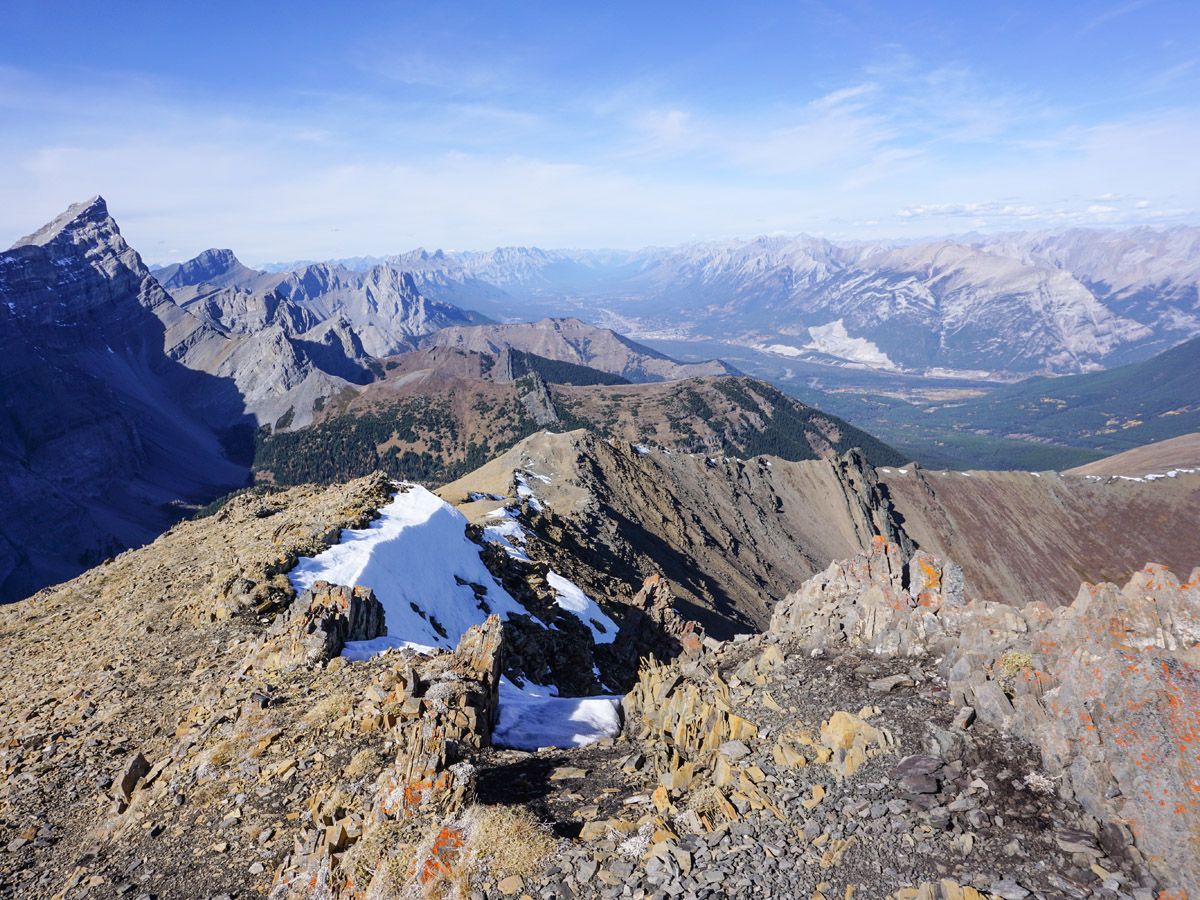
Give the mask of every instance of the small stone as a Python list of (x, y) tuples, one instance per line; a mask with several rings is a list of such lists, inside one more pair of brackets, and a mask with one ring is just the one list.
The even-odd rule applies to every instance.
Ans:
[(898, 687), (910, 687), (914, 685), (913, 679), (905, 674), (902, 673), (873, 680), (868, 683), (868, 688), (874, 691), (886, 693), (890, 692)]
[(905, 791), (911, 794), (933, 794), (937, 793), (938, 787), (938, 783), (936, 779), (929, 775), (923, 775), (922, 774), (905, 776), (899, 780), (900, 787)]
[(737, 761), (749, 755), (751, 751), (747, 745), (741, 740), (731, 740), (721, 744), (718, 748), (718, 752), (732, 761)]
[(555, 768), (550, 775), (549, 780), (553, 781), (582, 778), (587, 775), (587, 770), (571, 766)]
[(1055, 839), (1060, 849), (1070, 853), (1080, 853), (1095, 857), (1099, 857), (1103, 855), (1094, 838), (1088, 833), (1074, 829), (1064, 829), (1056, 832)]
[(1011, 878), (1005, 878), (1000, 880), (992, 882), (988, 891), (1004, 900), (1023, 900), (1031, 893)]
[(939, 758), (923, 754), (916, 754), (905, 757), (899, 761), (893, 770), (893, 774), (898, 777), (902, 777), (906, 775), (929, 775), (939, 772), (944, 766), (944, 762)]
[(510, 896), (517, 893), (524, 888), (524, 879), (519, 875), (511, 875), (505, 878), (500, 878), (500, 883), (496, 885), (500, 889), (500, 893)]

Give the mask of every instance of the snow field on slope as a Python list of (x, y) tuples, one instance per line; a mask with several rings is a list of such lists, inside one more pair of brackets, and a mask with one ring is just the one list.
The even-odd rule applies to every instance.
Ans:
[[(371, 587), (385, 610), (388, 635), (369, 641), (348, 642), (343, 655), (350, 660), (363, 660), (393, 647), (409, 647), (426, 653), (454, 648), (467, 628), (483, 622), (491, 611), (503, 617), (527, 611), (498, 584), (481, 560), (478, 546), (465, 536), (466, 517), (423, 487), (410, 485), (387, 505), (367, 528), (341, 531), (341, 541), (315, 557), (301, 559), (288, 577), (299, 594), (319, 580), (350, 586), (362, 584)], [(501, 681), (499, 721), (493, 740), (499, 744), (526, 749), (554, 746), (582, 746), (616, 734), (620, 727), (617, 698), (560, 698), (554, 688), (530, 684), (521, 689), (505, 678)], [(456, 578), (487, 587), (485, 611), (468, 584), (459, 584)], [(588, 602), (594, 604), (574, 584), (561, 579)], [(615, 625), (596, 607), (605, 628)], [(516, 528), (511, 534), (520, 534), (520, 525), (506, 517)], [(433, 625), (434, 619), (446, 633), (442, 636)]]
[[(491, 611), (503, 617), (525, 611), (495, 580), (479, 557), (479, 548), (465, 536), (466, 518), (424, 487), (414, 485), (398, 495), (380, 511), (380, 517), (365, 529), (343, 530), (341, 542), (312, 559), (302, 559), (289, 576), (298, 592), (308, 588), (318, 579), (349, 586), (362, 585), (371, 586), (384, 608), (391, 646), (452, 649), (469, 627), (483, 622)], [(455, 578), (487, 587), (484, 610), (468, 584), (459, 584)], [(364, 648), (350, 647), (352, 654)]]

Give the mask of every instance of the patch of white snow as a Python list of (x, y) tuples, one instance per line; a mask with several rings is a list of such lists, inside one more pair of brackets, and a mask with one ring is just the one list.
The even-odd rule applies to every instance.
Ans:
[[(313, 558), (302, 559), (289, 576), (298, 593), (319, 580), (350, 586), (371, 586), (384, 608), (391, 646), (414, 646), (418, 648), (454, 648), (467, 628), (483, 622), (493, 611), (502, 617), (526, 611), (497, 583), (480, 558), (480, 548), (465, 536), (466, 520), (462, 514), (423, 487), (411, 485), (380, 511), (380, 518), (364, 529), (342, 531), (341, 542)], [(477, 600), (469, 583), (487, 586), (485, 600)], [(356, 656), (368, 652), (367, 648), (350, 646), (348, 650)]]
[(501, 508), (488, 514), (488, 518), (495, 518), (500, 517), (504, 520), (495, 525), (486, 525), (483, 530), (483, 540), (498, 544), (509, 557), (524, 562), (531, 562), (525, 551), (526, 535), (524, 530), (517, 519), (518, 511), (505, 508)]
[(589, 597), (575, 584), (551, 569), (546, 579), (556, 595), (556, 605), (574, 615), (590, 629), (595, 644), (612, 643), (617, 635), (618, 627), (603, 611), (596, 602)]
[(543, 747), (561, 747), (584, 746), (617, 734), (620, 729), (619, 696), (601, 696), (562, 698), (556, 696), (556, 691), (530, 683), (521, 689), (506, 678), (501, 678), (499, 720), (492, 734), (493, 744), (524, 750), (536, 750)]
[(877, 368), (897, 369), (896, 364), (874, 343), (864, 338), (852, 337), (848, 332), (841, 318), (823, 325), (809, 327), (810, 341), (806, 347), (830, 355)]
[(543, 508), (540, 502), (529, 485), (525, 474), (518, 472), (515, 476), (516, 480), (518, 497), (527, 501), (528, 505), (534, 510), (538, 512), (542, 512)]

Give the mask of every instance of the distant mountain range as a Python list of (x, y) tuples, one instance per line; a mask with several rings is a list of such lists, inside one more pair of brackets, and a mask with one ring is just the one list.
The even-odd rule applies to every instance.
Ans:
[[(379, 356), (412, 349), (438, 328), (482, 322), (483, 317), (422, 296), (411, 276), (385, 266), (358, 273), (337, 266), (313, 265), (298, 272), (262, 273), (242, 265), (230, 251), (213, 250), (153, 274), (122, 236), (102, 197), (77, 204), (0, 255), (0, 542), (0, 602), (15, 599), (155, 537), (185, 514), (248, 481), (257, 429), (275, 432), (303, 428), (329, 403), (331, 407), (386, 375)], [(584, 360), (615, 370), (611, 375), (586, 368), (583, 381), (657, 380), (691, 374), (725, 373), (720, 364), (686, 366), (602, 329), (576, 322), (546, 322), (490, 342), (496, 347), (512, 345), (509, 364), (519, 370), (534, 365), (518, 344), (539, 348), (560, 373)], [(466, 327), (455, 340), (488, 340)]]
[(481, 353), (497, 353), (505, 347), (539, 355), (545, 358), (585, 366), (618, 375), (631, 382), (640, 383), (704, 376), (740, 375), (735, 368), (719, 360), (691, 363), (680, 363), (663, 354), (609, 330), (586, 324), (575, 318), (548, 318), (532, 323), (513, 323), (466, 327), (451, 326), (440, 329), (423, 340), (425, 346), (451, 347)]
[(859, 447), (869, 463), (897, 465), (906, 461), (902, 454), (848, 423), (791, 398), (770, 384), (744, 377), (687, 377), (669, 382), (659, 379), (638, 383), (591, 368), (504, 347), (497, 352), (436, 345), (384, 359), (385, 376), (355, 393), (345, 393), (319, 411), (312, 426), (259, 434), (255, 459), (256, 480), (274, 484), (329, 483), (381, 470), (393, 476), (437, 484), (457, 478), (537, 431), (563, 432), (583, 428), (604, 437), (638, 445), (646, 453), (653, 447), (673, 451), (748, 458), (767, 453), (788, 460), (813, 459)]
[(1031, 375), (1085, 372), (1143, 359), (1200, 333), (1200, 227), (1167, 229), (1091, 230), (964, 237), (908, 244), (886, 243), (837, 244), (809, 237), (771, 237), (630, 251), (580, 251), (514, 247), (482, 252), (415, 251), (369, 262), (409, 273), (422, 293), (502, 319), (526, 319), (541, 315), (575, 315), (637, 337), (724, 341), (790, 358), (868, 366), (879, 370), (1009, 379)]
[(293, 271), (267, 273), (245, 267), (230, 250), (211, 249), (190, 260), (158, 270), (156, 276), (181, 307), (198, 312), (230, 333), (252, 333), (274, 325), (290, 336), (310, 337), (326, 333), (335, 323), (352, 328), (365, 353), (378, 358), (413, 348), (415, 338), (450, 325), (462, 325), (488, 321), (484, 317), (422, 295), (410, 274), (382, 264), (359, 273), (335, 264), (312, 264)]
[[(215, 249), (151, 273), (97, 197), (75, 206), (0, 256), (0, 381), (5, 387), (0, 425), (0, 600), (18, 597), (156, 535), (185, 513), (248, 481), (256, 452), (259, 471), (286, 479), (339, 477), (384, 464), (394, 474), (442, 481), (537, 429), (588, 427), (606, 436), (681, 450), (798, 459), (860, 445), (872, 461), (896, 463), (901, 455), (855, 424), (930, 464), (1068, 467), (1142, 443), (1200, 429), (1194, 386), (1199, 375), (1198, 229), (965, 238), (933, 244), (840, 246), (810, 238), (774, 238), (634, 252), (506, 248), (484, 253), (425, 253), (260, 271), (243, 265), (232, 251)], [(803, 403), (702, 353), (684, 363), (595, 323), (604, 321), (643, 333), (654, 328), (688, 339), (678, 346), (753, 348), (754, 359), (779, 358), (806, 372), (862, 372), (880, 394), (787, 386)], [(978, 379), (1094, 369), (1129, 360), (1127, 367), (1012, 385)], [(921, 401), (884, 389), (888, 379), (925, 392)], [(577, 312), (512, 323), (519, 312)], [(950, 370), (975, 372), (975, 381), (943, 379)]]

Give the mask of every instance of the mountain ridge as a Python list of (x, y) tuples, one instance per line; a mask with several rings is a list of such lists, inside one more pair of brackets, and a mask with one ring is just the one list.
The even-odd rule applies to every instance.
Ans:
[(542, 357), (599, 369), (636, 382), (671, 380), (690, 377), (740, 374), (736, 369), (719, 360), (696, 363), (679, 363), (662, 353), (605, 328), (588, 325), (575, 317), (541, 319), (534, 322), (468, 326), (446, 326), (424, 340), (423, 345), (449, 347), (480, 352), (498, 352), (502, 347), (530, 352)]
[[(840, 322), (852, 338), (869, 342), (905, 371), (983, 371), (994, 377), (1081, 372), (1137, 360), (1200, 333), (1199, 276), (1189, 254), (1199, 240), (1200, 228), (1180, 226), (1162, 230), (1037, 232), (910, 241), (836, 243), (807, 236), (705, 242), (633, 251), (589, 251), (510, 247), (460, 253), (420, 250), (385, 258), (389, 265), (410, 269), (424, 291), (468, 306), (475, 299), (493, 315), (582, 315), (597, 322), (622, 320), (636, 336), (654, 334), (719, 339), (755, 347), (783, 346), (798, 354), (822, 348), (812, 332)], [(1117, 261), (1104, 258), (1104, 246), (1120, 245)], [(884, 296), (899, 298), (893, 309), (880, 304)], [(1143, 258), (1159, 254), (1148, 268)], [(990, 322), (977, 321), (985, 310)]]

